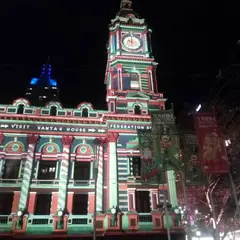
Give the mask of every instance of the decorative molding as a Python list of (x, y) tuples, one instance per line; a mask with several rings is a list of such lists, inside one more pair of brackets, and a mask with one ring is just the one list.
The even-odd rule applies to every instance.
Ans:
[(62, 140), (63, 145), (70, 145), (72, 142), (74, 138), (73, 136), (64, 136), (63, 135)]
[(4, 139), (4, 134), (0, 133), (0, 143), (1, 145)]
[(119, 136), (119, 134), (117, 133), (108, 133), (107, 136), (107, 140), (106, 138), (107, 142), (117, 142), (117, 140)]
[(40, 135), (34, 134), (28, 134), (28, 144), (36, 144), (38, 140), (39, 136)]

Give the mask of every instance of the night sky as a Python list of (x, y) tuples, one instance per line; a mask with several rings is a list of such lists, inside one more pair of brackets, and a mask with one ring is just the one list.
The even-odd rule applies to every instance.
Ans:
[[(106, 47), (108, 36), (108, 25), (119, 9), (120, 0), (96, 0), (92, 1), (74, 0), (51, 1), (43, 0), (9, 0), (0, 2), (1, 29), (0, 60), (0, 77), (1, 81), (0, 96), (0, 103), (11, 103), (14, 99), (24, 96), (25, 89), (31, 78), (40, 76), (41, 66), (50, 55), (53, 71), (53, 77), (57, 79), (60, 86), (60, 98), (64, 107), (75, 107), (81, 102), (86, 101), (91, 102), (96, 109), (105, 108), (105, 95), (104, 74), (107, 60)], [(133, 8), (145, 19), (153, 31), (153, 49), (156, 60), (159, 64), (158, 73), (159, 90), (165, 93), (166, 97), (180, 107), (183, 102), (197, 103), (201, 98), (215, 83), (218, 69), (226, 66), (231, 62), (235, 61), (237, 48), (236, 43), (240, 38), (240, 21), (239, 6), (232, 1), (168, 0), (133, 0)]]

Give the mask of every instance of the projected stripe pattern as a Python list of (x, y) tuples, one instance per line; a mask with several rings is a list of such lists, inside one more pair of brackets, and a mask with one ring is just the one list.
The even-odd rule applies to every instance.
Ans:
[(65, 208), (66, 199), (67, 193), (68, 172), (69, 164), (69, 157), (70, 149), (69, 145), (64, 145), (63, 147), (62, 162), (61, 160), (60, 175), (59, 189), (58, 202), (58, 210), (64, 210)]
[(23, 210), (28, 206), (26, 206), (28, 198), (30, 184), (33, 166), (34, 156), (35, 148), (38, 136), (34, 135), (30, 136), (29, 137), (29, 141), (27, 154), (26, 161), (24, 165), (23, 177), (22, 181), (20, 198), (19, 203), (19, 210)]
[(96, 191), (97, 203), (96, 210), (98, 211), (102, 211), (103, 209), (103, 147), (104, 146), (100, 145), (98, 147), (97, 145), (98, 161), (99, 159), (98, 166), (98, 170), (97, 187)]

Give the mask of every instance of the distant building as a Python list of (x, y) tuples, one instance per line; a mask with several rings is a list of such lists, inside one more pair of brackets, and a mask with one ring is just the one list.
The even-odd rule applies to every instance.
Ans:
[(25, 94), (25, 98), (29, 100), (30, 101), (32, 105), (40, 106), (44, 106), (47, 103), (51, 101), (58, 101), (58, 87), (56, 79), (52, 79), (52, 67), (49, 61), (49, 59), (46, 64), (43, 64), (42, 70), (41, 74), (39, 78), (32, 78), (28, 87)]
[[(147, 26), (144, 19), (140, 18), (132, 9), (130, 0), (122, 0), (120, 10), (109, 26), (108, 55), (105, 78), (105, 82), (107, 90), (106, 100), (108, 105), (108, 111), (97, 110), (89, 103), (81, 103), (75, 108), (64, 108), (57, 100), (57, 82), (51, 79), (51, 67), (49, 63), (45, 64), (40, 78), (32, 79), (25, 98), (18, 99), (9, 105), (0, 105), (0, 235), (13, 235), (24, 234), (33, 237), (54, 233), (53, 237), (79, 234), (79, 236), (92, 236), (93, 228), (93, 216), (96, 196), (97, 219), (96, 223), (97, 233), (103, 236), (110, 234), (128, 236), (134, 234), (160, 234), (166, 238), (166, 221), (159, 209), (159, 205), (163, 204), (165, 192), (168, 200), (174, 207), (178, 205), (177, 200), (175, 179), (172, 173), (167, 173), (164, 182), (148, 183), (141, 181), (141, 165), (140, 152), (136, 147), (138, 143), (137, 129), (151, 129), (151, 122), (150, 113), (164, 111), (166, 100), (162, 92), (158, 92), (156, 73), (157, 64), (154, 60), (151, 47), (151, 31)], [(185, 239), (184, 231), (176, 220), (176, 215), (172, 212), (168, 217), (173, 239), (176, 234), (178, 239)], [(95, 195), (94, 165), (98, 161), (98, 175)], [(116, 215), (112, 213), (113, 207), (117, 209)], [(114, 217), (116, 222), (111, 222)]]

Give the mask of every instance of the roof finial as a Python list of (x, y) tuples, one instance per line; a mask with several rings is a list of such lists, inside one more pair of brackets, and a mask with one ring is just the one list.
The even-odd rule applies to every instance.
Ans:
[(132, 1), (130, 0), (121, 0), (120, 8), (122, 9), (123, 8), (131, 9), (132, 3)]

